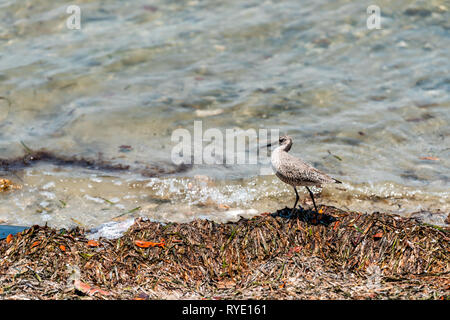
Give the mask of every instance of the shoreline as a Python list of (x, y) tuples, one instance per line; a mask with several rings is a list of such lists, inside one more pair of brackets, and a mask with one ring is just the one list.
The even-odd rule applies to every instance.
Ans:
[(218, 223), (207, 220), (195, 220), (189, 223), (160, 223), (138, 218), (122, 237), (111, 240), (100, 237), (98, 241), (86, 239), (86, 231), (79, 228), (57, 230), (44, 226), (34, 226), (8, 239), (0, 240), (0, 299), (7, 299), (401, 299), (449, 299), (450, 277), (450, 256), (449, 229), (426, 225), (415, 220), (384, 213), (363, 214), (343, 211), (333, 207), (323, 206), (322, 218), (318, 221), (311, 211), (305, 210), (295, 219), (284, 218), (287, 208), (271, 214), (267, 213), (248, 219), (241, 218), (238, 222)]

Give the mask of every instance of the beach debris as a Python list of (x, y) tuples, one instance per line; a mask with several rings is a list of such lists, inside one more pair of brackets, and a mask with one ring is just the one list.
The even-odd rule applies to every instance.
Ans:
[(187, 223), (160, 223), (138, 217), (124, 234), (117, 238), (98, 238), (102, 246), (91, 247), (87, 245), (89, 233), (80, 228), (61, 231), (45, 226), (34, 226), (16, 234), (12, 241), (0, 240), (0, 300), (19, 295), (32, 299), (80, 299), (81, 294), (93, 299), (136, 299), (145, 294), (145, 299), (187, 298), (192, 299), (301, 299), (432, 299), (449, 298), (450, 270), (450, 256), (449, 227), (426, 225), (414, 219), (376, 212), (371, 214), (344, 211), (330, 206), (322, 206), (322, 217), (314, 223), (315, 212), (305, 207), (296, 217), (286, 218), (287, 209), (268, 215), (258, 215), (248, 218), (242, 218), (236, 222), (222, 223), (206, 220), (197, 220)]
[(229, 210), (230, 208), (230, 206), (226, 204), (221, 204), (223, 203), (217, 205), (218, 209), (223, 210)]
[(128, 145), (122, 145), (120, 146), (119, 147), (119, 152), (126, 153), (124, 152), (129, 152), (133, 150), (132, 146)]
[(11, 180), (5, 179), (0, 179), (0, 192), (4, 192), (14, 190), (21, 189), (21, 186), (19, 185), (14, 184)]
[(84, 294), (88, 295), (93, 296), (98, 293), (98, 294), (107, 296), (111, 295), (111, 293), (107, 291), (105, 291), (99, 288), (95, 287), (93, 287), (79, 280), (75, 280), (74, 283), (74, 288)]
[(328, 150), (327, 149), (328, 154), (332, 156), (337, 159), (337, 160), (342, 161), (342, 158), (330, 152), (332, 151)]
[(208, 109), (204, 110), (200, 109), (196, 109), (195, 112), (196, 116), (201, 117), (206, 117), (218, 115), (223, 113), (225, 111), (222, 109)]
[(429, 10), (424, 8), (420, 8), (412, 7), (414, 8), (409, 8), (404, 11), (403, 13), (408, 16), (419, 16), (423, 18), (429, 16), (433, 13)]
[(97, 241), (93, 240), (89, 240), (87, 243), (88, 246), (91, 247), (97, 247), (101, 244)]
[[(97, 240), (101, 238), (111, 239), (115, 239), (121, 237), (129, 228), (134, 222), (134, 218), (130, 218), (120, 221), (113, 221), (105, 223), (96, 228), (89, 231), (87, 237), (92, 240)], [(117, 220), (115, 217), (113, 220)]]
[[(63, 167), (64, 166), (78, 167), (109, 172), (116, 172), (120, 171), (135, 172), (147, 177), (155, 177), (177, 173), (184, 172), (192, 168), (192, 165), (181, 164), (176, 166), (171, 163), (142, 164), (142, 167), (132, 167), (131, 166), (104, 160), (99, 152), (98, 158), (84, 158), (77, 155), (63, 155), (44, 149), (33, 150), (22, 141), (21, 141), (25, 154), (22, 156), (14, 158), (0, 158), (0, 169), (7, 171), (20, 170), (34, 165), (40, 162), (44, 162)], [(123, 145), (122, 151), (129, 150), (128, 146)]]
[(135, 300), (149, 300), (150, 297), (146, 294), (144, 293), (140, 293), (139, 295), (132, 299)]
[(40, 243), (40, 241), (36, 241), (32, 243), (30, 248), (33, 248), (39, 245)]
[(374, 233), (373, 237), (375, 240), (380, 239), (383, 237), (383, 233), (381, 232), (379, 232), (375, 234)]
[(137, 246), (142, 248), (155, 247), (159, 247), (164, 248), (165, 244), (165, 240), (163, 239), (162, 238), (160, 242), (154, 242), (139, 240), (135, 240), (136, 247)]
[(424, 160), (428, 160), (437, 161), (441, 160), (439, 158), (430, 156), (425, 156), (427, 157), (421, 157), (418, 159)]

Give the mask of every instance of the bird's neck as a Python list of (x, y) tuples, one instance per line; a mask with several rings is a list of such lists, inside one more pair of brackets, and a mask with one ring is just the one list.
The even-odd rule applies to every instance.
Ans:
[(273, 164), (279, 162), (282, 155), (285, 151), (285, 146), (277, 146), (272, 152), (271, 159)]
[(281, 145), (276, 148), (275, 151), (282, 152), (287, 152), (289, 151), (291, 146), (288, 144), (284, 145)]

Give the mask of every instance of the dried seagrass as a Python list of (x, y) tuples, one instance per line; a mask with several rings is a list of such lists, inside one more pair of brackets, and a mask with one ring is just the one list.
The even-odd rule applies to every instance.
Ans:
[(269, 299), (383, 299), (388, 298), (401, 299), (448, 298), (450, 282), (450, 250), (448, 228), (426, 225), (414, 220), (381, 213), (369, 215), (342, 211), (332, 207), (324, 207), (320, 221), (311, 211), (303, 211), (299, 217), (288, 219), (282, 217), (288, 209), (232, 223), (221, 224), (205, 220), (196, 220), (190, 223), (175, 223), (163, 224), (140, 219), (119, 239), (111, 240), (100, 238), (95, 246), (88, 242), (84, 231), (78, 228), (70, 231), (35, 226), (16, 235), (8, 241), (0, 240), (0, 298), (78, 299), (84, 296), (94, 299), (131, 299), (138, 298), (159, 299), (198, 298)]

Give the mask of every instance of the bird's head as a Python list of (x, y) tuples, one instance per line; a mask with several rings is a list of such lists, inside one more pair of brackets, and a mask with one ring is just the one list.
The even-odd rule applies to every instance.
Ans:
[(285, 152), (289, 151), (292, 145), (292, 139), (291, 137), (287, 135), (284, 135), (279, 138), (279, 143), (283, 148)]

